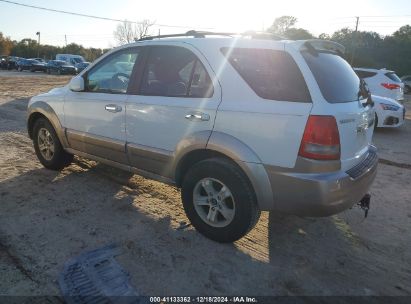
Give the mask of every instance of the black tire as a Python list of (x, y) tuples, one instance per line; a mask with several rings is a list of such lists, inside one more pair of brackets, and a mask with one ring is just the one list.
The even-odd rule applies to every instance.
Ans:
[(410, 94), (411, 92), (411, 87), (409, 85), (405, 85), (404, 92), (406, 94)]
[[(233, 242), (241, 238), (249, 232), (256, 224), (260, 216), (260, 211), (257, 204), (255, 193), (248, 179), (242, 171), (233, 163), (222, 158), (212, 158), (200, 162), (192, 166), (184, 177), (181, 194), (184, 208), (187, 216), (196, 230), (205, 236), (215, 241), (223, 243)], [(235, 202), (235, 212), (232, 220), (226, 227), (214, 227), (206, 223), (200, 216), (194, 207), (193, 196), (193, 192), (196, 184), (204, 178), (211, 178), (216, 179), (224, 183), (230, 190)]]
[[(65, 152), (63, 148), (53, 127), (49, 121), (43, 118), (39, 118), (34, 124), (33, 133), (33, 143), (35, 150), (37, 156), (42, 165), (48, 169), (55, 170), (60, 170), (67, 166), (71, 163), (73, 159), (73, 155)], [(54, 144), (54, 153), (51, 159), (49, 161), (41, 154), (39, 147), (38, 139), (39, 131), (44, 128), (50, 133)]]

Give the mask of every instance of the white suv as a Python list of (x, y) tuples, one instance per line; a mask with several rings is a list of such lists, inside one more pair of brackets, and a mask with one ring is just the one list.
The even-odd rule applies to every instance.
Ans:
[(114, 49), (90, 66), (66, 86), (32, 98), (28, 110), (28, 131), (40, 161), (46, 168), (59, 169), (71, 163), (73, 153), (181, 187), (182, 201), (187, 215), (194, 227), (209, 238), (221, 242), (232, 242), (244, 236), (258, 221), (260, 210), (278, 211), (304, 216), (328, 216), (349, 208), (365, 196), (375, 176), (378, 161), (375, 148), (371, 144), (374, 110), (367, 93), (351, 66), (340, 56), (342, 46), (328, 41), (280, 41), (235, 37), (212, 37), (196, 32), (190, 32), (194, 37), (154, 39), (141, 41)]
[(370, 90), (373, 95), (389, 98), (399, 101), (404, 100), (404, 84), (400, 78), (396, 75), (394, 71), (383, 69), (373, 69), (357, 68), (353, 68), (359, 77), (365, 81)]

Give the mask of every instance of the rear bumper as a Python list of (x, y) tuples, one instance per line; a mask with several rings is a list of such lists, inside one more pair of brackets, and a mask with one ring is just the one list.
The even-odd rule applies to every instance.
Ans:
[(406, 112), (405, 107), (403, 107), (396, 111), (384, 111), (380, 114), (381, 118), (379, 116), (379, 121), (377, 127), (398, 127), (404, 124), (405, 112)]
[(274, 196), (274, 209), (285, 213), (303, 216), (314, 216), (316, 217), (327, 216), (338, 213), (351, 207), (360, 200), (368, 191), (376, 175), (378, 160), (375, 147), (370, 147), (368, 154), (361, 163), (346, 172), (340, 171), (325, 173), (307, 173), (279, 172), (266, 167), (267, 171)]

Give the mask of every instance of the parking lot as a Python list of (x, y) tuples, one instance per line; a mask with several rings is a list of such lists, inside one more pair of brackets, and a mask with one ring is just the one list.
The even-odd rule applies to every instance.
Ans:
[(203, 237), (190, 226), (185, 225), (188, 221), (183, 210), (178, 189), (78, 157), (73, 164), (59, 173), (45, 169), (38, 162), (25, 128), (26, 107), (30, 97), (65, 83), (71, 78), (67, 76), (51, 76), (39, 73), (0, 72), (0, 294), (13, 295), (60, 295), (57, 279), (66, 261), (84, 252), (110, 244), (117, 244), (122, 252), (116, 259), (130, 273), (132, 285), (143, 295), (338, 295), (411, 295), (411, 101), (405, 102), (407, 108), (406, 123), (399, 129), (376, 130), (374, 139), (381, 157), (377, 178), (371, 189), (372, 201), (369, 217), (363, 221), (363, 212), (357, 208), (329, 218), (301, 218), (264, 212), (255, 229), (248, 236), (233, 244), (218, 244)]

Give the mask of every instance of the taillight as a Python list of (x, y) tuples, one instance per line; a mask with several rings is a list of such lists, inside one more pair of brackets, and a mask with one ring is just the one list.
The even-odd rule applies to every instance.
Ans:
[(340, 142), (339, 133), (335, 117), (331, 116), (310, 115), (307, 122), (299, 151), (299, 155), (303, 157), (318, 160), (336, 160), (340, 159)]
[(382, 86), (387, 89), (392, 90), (400, 88), (400, 85), (396, 84), (385, 83), (381, 83)]

